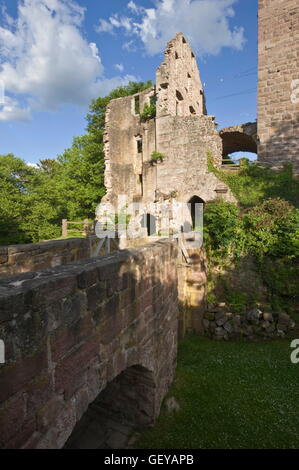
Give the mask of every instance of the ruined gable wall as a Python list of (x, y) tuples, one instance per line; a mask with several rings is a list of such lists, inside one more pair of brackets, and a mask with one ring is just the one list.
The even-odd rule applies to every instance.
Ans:
[(194, 109), (195, 114), (199, 116), (205, 114), (205, 109), (203, 87), (200, 78), (195, 56), (189, 44), (185, 39), (182, 33), (178, 33), (173, 40), (169, 42), (166, 49), (163, 63), (157, 70), (156, 81), (158, 102), (157, 100), (157, 117), (166, 115), (179, 116), (188, 116), (192, 114), (190, 106)]
[(259, 87), (258, 110), (258, 132), (260, 143), (258, 151), (260, 160), (276, 165), (280, 165), (284, 162), (293, 162), (298, 174), (299, 170), (299, 139), (298, 135), (299, 129), (299, 5), (298, 0), (259, 0)]

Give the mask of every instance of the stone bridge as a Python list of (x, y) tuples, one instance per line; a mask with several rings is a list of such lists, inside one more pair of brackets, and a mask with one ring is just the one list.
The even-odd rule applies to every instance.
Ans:
[(134, 249), (121, 251), (99, 258), (81, 260), (71, 264), (59, 266), (41, 271), (24, 273), (0, 280), (0, 337), (5, 343), (5, 364), (0, 366), (0, 448), (25, 448), (52, 449), (64, 447), (69, 438), (82, 421), (94, 403), (130, 421), (135, 428), (152, 424), (159, 414), (162, 401), (174, 377), (176, 362), (178, 320), (177, 263), (177, 242), (168, 240), (158, 242)]
[(225, 128), (220, 131), (220, 137), (222, 138), (223, 148), (223, 158), (235, 152), (241, 151), (246, 152), (257, 153), (257, 145), (258, 141), (257, 134), (257, 123), (255, 122), (253, 123), (248, 123)]

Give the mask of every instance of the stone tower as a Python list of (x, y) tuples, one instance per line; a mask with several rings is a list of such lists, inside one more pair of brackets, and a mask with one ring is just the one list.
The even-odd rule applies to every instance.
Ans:
[(295, 173), (299, 174), (299, 4), (298, 0), (259, 0), (259, 45), (258, 49), (259, 69), (259, 81), (258, 112), (259, 160), (266, 164), (279, 167), (285, 163), (293, 162)]

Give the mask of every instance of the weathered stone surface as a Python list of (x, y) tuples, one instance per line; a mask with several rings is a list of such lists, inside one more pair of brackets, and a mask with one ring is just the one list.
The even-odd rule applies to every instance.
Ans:
[(204, 324), (204, 333), (210, 337), (217, 339), (221, 338), (228, 339), (238, 337), (244, 337), (250, 339), (261, 337), (265, 338), (265, 339), (279, 336), (284, 337), (291, 330), (295, 327), (295, 323), (287, 313), (283, 312), (274, 314), (268, 313), (263, 313), (260, 309), (256, 308), (248, 312), (243, 316), (229, 312), (225, 313), (223, 311), (215, 313), (215, 321), (209, 319), (208, 315), (205, 315)]
[[(0, 247), (0, 278), (4, 278), (9, 276), (13, 276), (19, 273), (31, 272), (51, 268), (62, 265), (66, 265), (82, 259), (92, 257), (100, 240), (96, 237), (92, 236), (88, 238), (80, 238), (57, 240), (29, 244), (15, 245), (4, 247)], [(118, 240), (111, 240), (111, 251), (119, 250), (119, 244)], [(78, 279), (78, 282), (86, 282), (87, 276), (91, 276), (87, 272), (81, 275), (85, 277), (85, 281)], [(101, 248), (100, 255), (104, 255), (104, 249)]]
[(232, 323), (230, 322), (226, 322), (223, 327), (224, 327), (224, 328), (228, 333), (232, 333), (234, 329)]
[(291, 325), (292, 321), (289, 315), (284, 312), (280, 312), (278, 315), (278, 321), (279, 323), (284, 325), (289, 326)]
[(235, 152), (241, 151), (246, 152), (257, 153), (257, 123), (247, 123), (245, 124), (239, 125), (221, 129), (220, 134), (223, 144), (223, 156), (226, 157), (231, 154)]
[(222, 317), (217, 320), (216, 319), (216, 323), (218, 326), (222, 326), (229, 320), (225, 317), (227, 316), (224, 316)]
[(217, 322), (224, 319), (227, 320), (225, 312), (222, 309), (220, 312), (219, 310), (216, 314), (215, 312), (215, 318), (216, 322)]
[(217, 327), (215, 330), (216, 337), (217, 336), (225, 336), (226, 334), (226, 330), (225, 332), (224, 328), (220, 327)]
[[(131, 418), (141, 419), (144, 409), (147, 421), (152, 423), (158, 415), (162, 401), (169, 388), (175, 372), (178, 324), (177, 261), (177, 241), (168, 240), (92, 260), (86, 260), (36, 273), (26, 273), (0, 281), (0, 336), (7, 346), (7, 364), (0, 366), (0, 448), (61, 448), (69, 437), (75, 425), (89, 405), (106, 386), (124, 371), (136, 366), (141, 368), (125, 376), (125, 380), (129, 380), (138, 385), (134, 396), (130, 398), (133, 389), (128, 387), (128, 393), (122, 397), (123, 409), (125, 400), (140, 401), (139, 412)], [(147, 373), (151, 378), (150, 387), (146, 388)], [(136, 275), (141, 265), (142, 276)], [(160, 265), (152, 269), (158, 258)], [(114, 289), (108, 289), (110, 281)]]
[(257, 322), (262, 318), (262, 311), (256, 308), (250, 311), (246, 314), (246, 317), (248, 321), (256, 323)]
[(263, 313), (263, 317), (265, 321), (272, 322), (274, 321), (273, 315), (270, 313)]
[(298, 157), (299, 145), (298, 132), (299, 112), (298, 108), (299, 94), (298, 31), (299, 5), (297, 0), (259, 0), (259, 39), (258, 43), (259, 69), (259, 78), (258, 85), (259, 89), (258, 102), (258, 128), (259, 144), (258, 153), (260, 161), (275, 167), (279, 167), (286, 163), (293, 163), (295, 172), (299, 174), (299, 161)]

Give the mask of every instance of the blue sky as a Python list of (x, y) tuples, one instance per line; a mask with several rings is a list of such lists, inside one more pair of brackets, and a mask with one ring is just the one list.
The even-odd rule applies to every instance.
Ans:
[(208, 113), (214, 115), (220, 127), (256, 120), (257, 50), (257, 0), (112, 0), (108, 1), (101, 0), (0, 0), (0, 81), (5, 87), (5, 97), (0, 104), (0, 155), (11, 152), (29, 162), (36, 163), (41, 158), (54, 158), (72, 143), (72, 138), (85, 132), (85, 118), (91, 98), (108, 93), (111, 89), (132, 79), (141, 80), (155, 79), (155, 70), (161, 63), (166, 42), (177, 32), (184, 32), (196, 53), (202, 80), (205, 85)]

